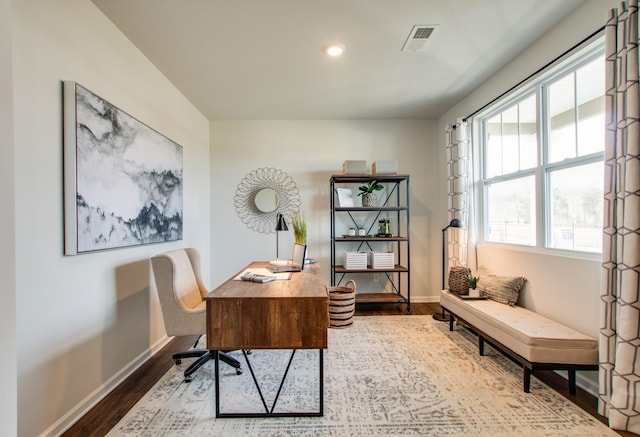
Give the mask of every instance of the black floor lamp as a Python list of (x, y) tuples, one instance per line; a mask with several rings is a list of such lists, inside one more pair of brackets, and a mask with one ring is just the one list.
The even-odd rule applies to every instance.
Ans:
[[(442, 270), (443, 268), (442, 277), (442, 289), (446, 288), (445, 287), (446, 263), (445, 264), (446, 246), (446, 231), (450, 228), (462, 228), (462, 223), (459, 219), (455, 218), (450, 221), (449, 225), (442, 229)], [(444, 313), (444, 308), (441, 313), (434, 313), (433, 316), (434, 319), (440, 321), (449, 321), (449, 316)]]

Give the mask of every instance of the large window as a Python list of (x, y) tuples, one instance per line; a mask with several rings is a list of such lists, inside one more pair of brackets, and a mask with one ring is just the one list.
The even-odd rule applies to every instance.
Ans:
[(603, 157), (605, 128), (604, 113), (604, 58), (601, 50), (591, 49), (589, 52), (558, 67), (514, 96), (496, 104), (480, 116), (482, 167), (484, 241), (589, 252), (600, 252), (602, 236)]

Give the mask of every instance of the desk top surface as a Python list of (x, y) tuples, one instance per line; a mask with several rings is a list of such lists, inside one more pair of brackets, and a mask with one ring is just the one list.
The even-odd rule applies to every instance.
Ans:
[(320, 270), (317, 264), (305, 266), (302, 272), (292, 272), (289, 280), (277, 280), (265, 283), (257, 283), (239, 280), (234, 280), (234, 278), (246, 269), (255, 268), (263, 268), (267, 266), (268, 262), (253, 262), (224, 283), (209, 293), (204, 299), (231, 298), (235, 299), (242, 298), (311, 298), (315, 297), (326, 298), (327, 294), (326, 289), (321, 279)]

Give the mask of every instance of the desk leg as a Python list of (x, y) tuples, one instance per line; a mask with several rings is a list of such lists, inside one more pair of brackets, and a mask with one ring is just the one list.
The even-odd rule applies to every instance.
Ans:
[(219, 382), (220, 378), (219, 369), (219, 353), (218, 349), (213, 351), (214, 358), (214, 362), (215, 392), (215, 411), (216, 417), (220, 417), (220, 387)]
[(271, 408), (269, 408), (262, 393), (260, 386), (252, 367), (247, 353), (243, 350), (244, 357), (251, 374), (255, 386), (258, 392), (265, 411), (264, 413), (220, 413), (220, 383), (219, 360), (219, 355), (217, 350), (213, 351), (214, 356), (215, 376), (215, 409), (216, 418), (239, 418), (262, 417), (316, 417), (324, 415), (324, 374), (323, 369), (324, 365), (323, 358), (323, 349), (318, 349), (319, 377), (319, 398), (318, 400), (319, 408), (317, 412), (292, 412), (278, 413), (274, 412), (283, 386), (291, 366), (296, 350), (293, 349)]
[(323, 349), (319, 349), (319, 407), (319, 416), (324, 416), (324, 374), (323, 370), (324, 366), (323, 361)]

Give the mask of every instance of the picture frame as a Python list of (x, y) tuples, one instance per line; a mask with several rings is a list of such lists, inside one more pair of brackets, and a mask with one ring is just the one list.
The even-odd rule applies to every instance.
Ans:
[(183, 233), (183, 151), (181, 146), (74, 81), (63, 81), (64, 203), (64, 255), (73, 255), (95, 251), (170, 241), (181, 240)]
[(335, 188), (338, 196), (339, 207), (353, 207), (354, 203), (353, 196), (351, 188)]

